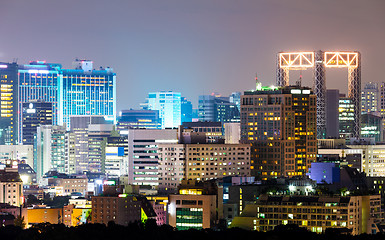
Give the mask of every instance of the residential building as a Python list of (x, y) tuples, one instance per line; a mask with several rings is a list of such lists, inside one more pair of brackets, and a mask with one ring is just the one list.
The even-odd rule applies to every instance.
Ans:
[(63, 208), (57, 208), (41, 207), (39, 208), (30, 208), (26, 209), (27, 213), (25, 219), (27, 229), (28, 228), (35, 225), (43, 223), (58, 224), (63, 223)]
[(320, 233), (325, 233), (326, 229), (333, 228), (349, 228), (353, 236), (365, 233), (372, 234), (379, 232), (376, 223), (382, 222), (381, 209), (381, 200), (379, 195), (335, 197), (337, 196), (284, 196), (260, 195), (255, 204), (251, 204), (247, 205), (242, 214), (234, 219), (231, 225), (233, 227), (238, 227), (250, 230), (265, 231), (273, 230), (276, 226), (280, 225), (295, 224), (310, 231)]
[(185, 178), (195, 180), (208, 180), (225, 177), (226, 176), (250, 176), (250, 144), (186, 144)]
[(18, 172), (17, 168), (13, 168), (8, 167), (4, 168), (6, 169), (0, 170), (0, 203), (6, 203), (10, 205), (20, 207), (23, 203), (23, 183)]
[(156, 219), (156, 214), (153, 209), (151, 204), (144, 196), (138, 195), (120, 194), (116, 194), (116, 196), (114, 195), (93, 196), (91, 199), (92, 203), (92, 214), (91, 223), (99, 223), (106, 224), (111, 221), (113, 221), (117, 224), (124, 225), (126, 226), (130, 223), (137, 221), (144, 221), (148, 219)]
[(158, 145), (158, 183), (159, 181), (158, 190), (158, 194), (177, 193), (177, 188), (185, 177), (185, 171), (187, 159), (186, 150), (186, 145), (177, 143), (171, 144), (164, 143)]
[(316, 97), (310, 88), (294, 86), (289, 86), (285, 87), (275, 88), (264, 87), (259, 90), (251, 91), (246, 91), (241, 97), (241, 140), (245, 143), (250, 143), (252, 147), (251, 152), (251, 172), (253, 176), (264, 179), (282, 177), (305, 176), (312, 162), (316, 161), (317, 150), (316, 127)]

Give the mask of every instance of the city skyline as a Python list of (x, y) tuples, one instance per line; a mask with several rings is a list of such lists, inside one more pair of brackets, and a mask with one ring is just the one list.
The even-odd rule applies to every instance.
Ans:
[[(203, 1), (185, 2), (166, 0), (161, 3), (156, 1), (136, 2), (129, 1), (112, 4), (106, 1), (82, 1), (50, 2), (42, 0), (31, 2), (5, 0), (0, 11), (0, 28), (5, 36), (0, 41), (0, 61), (11, 62), (16, 58), (21, 65), (36, 60), (59, 63), (68, 69), (75, 58), (94, 60), (95, 66), (112, 67), (117, 74), (117, 111), (131, 108), (138, 109), (140, 103), (144, 101), (148, 93), (154, 91), (173, 91), (180, 92), (197, 107), (198, 96), (218, 92), (226, 96), (235, 91), (245, 91), (255, 87), (254, 77), (257, 72), (262, 85), (270, 85), (275, 83), (276, 54), (281, 51), (313, 51), (323, 49), (339, 51), (360, 51), (362, 55), (362, 83), (384, 81), (377, 66), (385, 52), (381, 42), (385, 37), (385, 32), (382, 27), (385, 22), (385, 17), (382, 13), (385, 8), (385, 3), (381, 1), (332, 1), (322, 2), (297, 0), (288, 2), (272, 1), (243, 1), (235, 3), (231, 1)], [(327, 88), (338, 88), (342, 92), (347, 93), (345, 71), (332, 71), (327, 72)], [(303, 85), (312, 87), (312, 70), (303, 71)], [(300, 72), (292, 72), (291, 84), (299, 77)], [(43, 9), (45, 14), (36, 14)]]

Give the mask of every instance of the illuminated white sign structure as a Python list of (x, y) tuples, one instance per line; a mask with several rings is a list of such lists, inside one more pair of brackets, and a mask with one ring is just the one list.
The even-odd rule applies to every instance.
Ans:
[(277, 86), (289, 86), (289, 70), (302, 70), (310, 68), (313, 68), (314, 72), (314, 92), (317, 97), (317, 138), (321, 139), (326, 138), (326, 111), (325, 107), (326, 85), (325, 68), (348, 68), (348, 96), (354, 105), (354, 121), (353, 138), (360, 138), (360, 128), (361, 84), (361, 57), (360, 52), (354, 51), (338, 51), (332, 52), (315, 51), (313, 52), (281, 52), (277, 54)]

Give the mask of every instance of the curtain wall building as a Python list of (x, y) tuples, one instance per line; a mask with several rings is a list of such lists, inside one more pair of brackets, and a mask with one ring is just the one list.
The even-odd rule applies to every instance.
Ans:
[[(88, 60), (80, 60), (76, 59), (73, 64), (74, 69), (63, 69), (60, 64), (47, 63), (40, 61), (30, 62), (30, 64), (18, 66), (18, 109), (22, 109), (24, 103), (32, 101), (43, 101), (48, 103), (52, 103), (52, 125), (63, 125), (65, 122), (68, 130), (70, 129), (70, 117), (76, 115), (86, 116), (101, 115), (105, 116), (115, 122), (116, 118), (116, 75), (110, 67), (102, 68), (97, 70), (93, 69), (93, 62)], [(22, 119), (22, 111), (19, 111), (18, 120), (19, 120), (18, 129), (19, 133), (18, 142), (22, 143), (22, 125), (20, 120)]]
[(18, 65), (15, 63), (0, 63), (0, 83), (1, 99), (0, 106), (1, 110), (0, 115), (0, 145), (14, 145), (17, 143), (18, 133), (18, 118), (17, 114), (18, 110), (17, 102), (18, 96), (18, 88), (17, 73)]
[(159, 92), (150, 92), (148, 96), (147, 101), (144, 107), (147, 110), (159, 110), (159, 115), (161, 119), (162, 123), (162, 128), (177, 128), (181, 123), (181, 93), (177, 92), (167, 91), (169, 92), (163, 91)]

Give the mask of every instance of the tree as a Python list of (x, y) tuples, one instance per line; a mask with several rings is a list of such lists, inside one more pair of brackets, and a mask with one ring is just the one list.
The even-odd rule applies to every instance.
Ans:
[(14, 221), (14, 225), (22, 228), (23, 229), (24, 229), (26, 225), (25, 221), (24, 216), (22, 216), (18, 215), (15, 219)]

